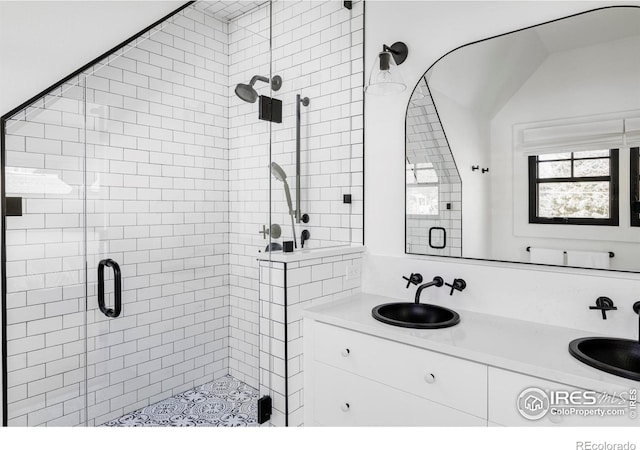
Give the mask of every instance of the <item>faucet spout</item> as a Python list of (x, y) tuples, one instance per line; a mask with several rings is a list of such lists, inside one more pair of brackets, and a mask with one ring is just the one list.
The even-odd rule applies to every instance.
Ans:
[(444, 282), (443, 278), (439, 276), (435, 276), (432, 281), (422, 284), (418, 287), (416, 292), (415, 299), (415, 303), (418, 304), (420, 299), (420, 296), (423, 290), (429, 287), (434, 286), (439, 287), (443, 286)]

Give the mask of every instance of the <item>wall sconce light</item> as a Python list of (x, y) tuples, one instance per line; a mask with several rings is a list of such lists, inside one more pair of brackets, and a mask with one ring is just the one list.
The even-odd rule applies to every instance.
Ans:
[(391, 46), (383, 45), (383, 50), (379, 53), (378, 58), (374, 63), (371, 71), (368, 84), (365, 89), (365, 92), (375, 95), (391, 95), (399, 93), (406, 89), (406, 85), (397, 66), (401, 65), (406, 59), (408, 55), (408, 47), (402, 42), (396, 42)]

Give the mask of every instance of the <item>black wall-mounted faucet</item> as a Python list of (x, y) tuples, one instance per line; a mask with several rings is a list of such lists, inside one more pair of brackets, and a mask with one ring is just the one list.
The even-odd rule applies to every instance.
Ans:
[(445, 283), (445, 285), (451, 288), (450, 295), (451, 297), (453, 294), (455, 289), (456, 290), (461, 292), (466, 288), (466, 284), (465, 280), (461, 279), (455, 278), (451, 284), (447, 283)]
[(432, 281), (423, 284), (419, 286), (416, 292), (415, 297), (415, 303), (418, 304), (419, 302), (420, 296), (423, 290), (429, 287), (433, 286), (440, 287), (444, 285), (444, 281), (442, 277), (438, 276), (435, 276)]
[(613, 302), (610, 298), (606, 297), (598, 297), (596, 300), (596, 306), (590, 306), (589, 309), (592, 310), (599, 310), (602, 312), (602, 316), (603, 320), (607, 319), (606, 315), (606, 311), (617, 310), (617, 307), (615, 307)]

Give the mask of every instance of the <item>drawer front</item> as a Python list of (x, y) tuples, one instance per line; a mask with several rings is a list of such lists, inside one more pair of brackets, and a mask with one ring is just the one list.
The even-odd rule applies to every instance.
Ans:
[(314, 400), (313, 423), (322, 426), (486, 426), (486, 420), (424, 399), (322, 363), (315, 362), (313, 366), (314, 376)]
[(595, 416), (581, 416), (575, 415), (561, 416), (548, 413), (543, 417), (537, 420), (530, 420), (523, 417), (518, 410), (517, 403), (520, 394), (527, 388), (538, 388), (544, 391), (549, 390), (559, 390), (571, 392), (581, 391), (577, 388), (514, 372), (490, 367), (489, 372), (489, 414), (488, 421), (505, 426), (604, 426), (640, 426), (640, 421), (630, 419), (628, 415), (620, 416), (607, 416), (603, 417)]
[(482, 365), (411, 346), (321, 323), (316, 322), (314, 345), (315, 360), (379, 382), (409, 393), (464, 411), (476, 416), (486, 418), (487, 414), (487, 367)]

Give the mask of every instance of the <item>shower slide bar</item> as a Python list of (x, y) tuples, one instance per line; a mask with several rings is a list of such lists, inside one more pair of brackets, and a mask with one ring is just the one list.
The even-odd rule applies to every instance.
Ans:
[(309, 105), (310, 101), (308, 97), (301, 98), (301, 94), (297, 94), (296, 97), (296, 202), (295, 217), (296, 223), (301, 223), (301, 205), (300, 184), (301, 164), (300, 160), (301, 148), (301, 110), (300, 105), (307, 106)]
[[(99, 308), (104, 315), (108, 317), (115, 318), (121, 314), (122, 305), (121, 298), (121, 273), (119, 265), (111, 259), (102, 259), (98, 265), (98, 304)], [(113, 268), (114, 276), (114, 307), (113, 309), (105, 307), (104, 290), (104, 266)]]

